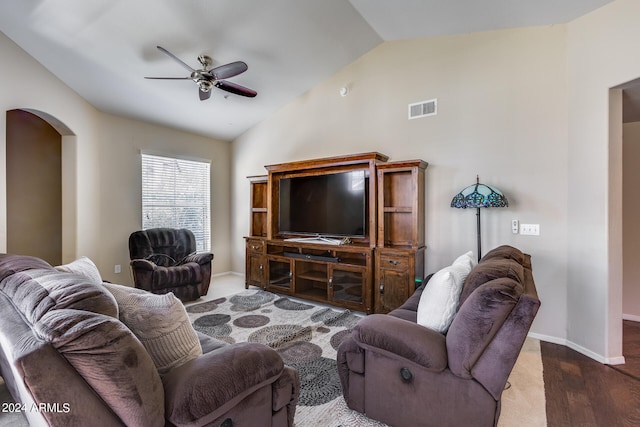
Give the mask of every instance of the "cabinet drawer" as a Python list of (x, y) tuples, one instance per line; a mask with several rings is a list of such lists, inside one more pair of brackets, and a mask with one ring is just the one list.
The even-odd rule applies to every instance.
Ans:
[(406, 256), (388, 255), (380, 254), (380, 264), (379, 268), (384, 269), (390, 269), (407, 271), (409, 267), (409, 258)]
[(248, 252), (258, 253), (262, 254), (264, 251), (264, 242), (260, 240), (248, 240), (246, 244), (246, 248)]

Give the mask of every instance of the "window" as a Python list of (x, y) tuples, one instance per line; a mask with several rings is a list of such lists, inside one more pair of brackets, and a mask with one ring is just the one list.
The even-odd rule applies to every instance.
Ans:
[(153, 155), (142, 153), (142, 229), (162, 227), (181, 228), (188, 228), (194, 233), (196, 241), (196, 247), (198, 251), (210, 251), (210, 163), (205, 161), (197, 161)]

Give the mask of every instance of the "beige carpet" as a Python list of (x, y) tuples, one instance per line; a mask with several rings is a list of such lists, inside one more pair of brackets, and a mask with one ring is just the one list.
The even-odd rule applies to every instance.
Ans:
[(540, 350), (540, 341), (533, 339), (527, 338), (509, 379), (511, 387), (504, 391), (502, 397), (502, 410), (498, 425), (502, 427), (535, 427), (547, 425), (546, 419), (545, 398), (543, 376), (543, 368)]

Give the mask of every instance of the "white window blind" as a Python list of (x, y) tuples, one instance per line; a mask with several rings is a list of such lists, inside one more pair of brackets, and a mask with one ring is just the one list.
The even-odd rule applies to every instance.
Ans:
[(188, 228), (194, 233), (198, 251), (210, 251), (210, 162), (197, 161), (153, 155), (142, 153), (142, 225), (143, 229), (162, 227), (181, 228)]

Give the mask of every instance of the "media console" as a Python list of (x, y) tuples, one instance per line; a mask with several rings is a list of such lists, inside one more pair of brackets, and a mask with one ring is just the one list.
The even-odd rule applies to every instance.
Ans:
[[(335, 305), (367, 313), (385, 313), (402, 304), (412, 293), (424, 274), (424, 185), (426, 162), (420, 160), (388, 162), (388, 157), (377, 152), (265, 166), (269, 176), (251, 176), (251, 211), (250, 234), (246, 239), (246, 287), (253, 285), (271, 291)], [(354, 182), (354, 185), (364, 186), (366, 194), (365, 229), (345, 240), (341, 237), (305, 236), (279, 231), (280, 179), (340, 173), (345, 171), (361, 171), (367, 182)], [(345, 209), (349, 206), (332, 206), (331, 209)]]

